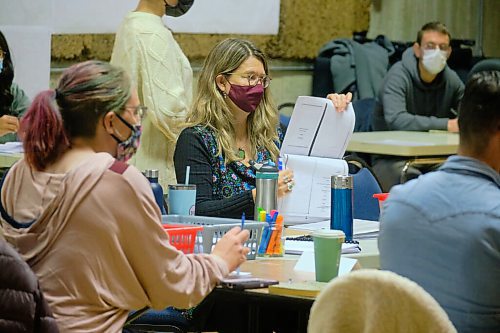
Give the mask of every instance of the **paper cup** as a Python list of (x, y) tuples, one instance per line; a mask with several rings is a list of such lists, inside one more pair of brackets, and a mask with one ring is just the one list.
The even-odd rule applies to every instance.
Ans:
[(316, 281), (321, 282), (328, 282), (332, 279), (338, 276), (338, 271), (339, 267), (342, 243), (345, 241), (345, 235), (342, 231), (338, 230), (321, 229), (314, 232), (312, 235), (314, 242), (315, 271), (316, 277)]

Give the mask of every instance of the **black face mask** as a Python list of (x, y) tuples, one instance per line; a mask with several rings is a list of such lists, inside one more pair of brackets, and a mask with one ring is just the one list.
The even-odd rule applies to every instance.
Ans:
[(194, 2), (194, 0), (178, 0), (178, 4), (174, 7), (171, 6), (166, 3), (165, 4), (165, 13), (167, 16), (178, 17), (183, 15), (190, 9)]

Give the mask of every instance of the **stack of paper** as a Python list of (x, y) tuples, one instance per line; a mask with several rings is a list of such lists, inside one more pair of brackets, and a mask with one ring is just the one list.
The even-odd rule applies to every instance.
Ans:
[(8, 143), (0, 144), (0, 153), (6, 153), (10, 154), (23, 153), (23, 147), (22, 142), (6, 142)]
[[(295, 254), (299, 255), (306, 251), (314, 251), (314, 242), (311, 240), (296, 240), (287, 238), (285, 242), (285, 254)], [(342, 254), (359, 253), (361, 249), (358, 243), (342, 243)]]
[[(353, 224), (353, 233), (354, 239), (363, 239), (374, 238), (378, 237), (379, 227), (379, 222), (366, 220), (354, 219)], [(297, 230), (311, 232), (320, 229), (330, 229), (330, 220), (324, 220), (319, 222), (295, 225), (288, 228), (292, 230)]]
[(354, 111), (350, 103), (345, 112), (337, 112), (331, 100), (324, 98), (304, 96), (300, 96), (296, 102), (280, 152), (284, 167), (293, 170), (294, 174), (295, 184), (294, 190), (279, 201), (279, 212), (285, 216), (285, 224), (289, 225), (297, 223), (304, 223), (311, 218), (329, 218), (331, 201), (330, 197), (331, 191), (331, 175), (348, 175), (348, 164), (342, 159), (353, 131), (355, 120)]

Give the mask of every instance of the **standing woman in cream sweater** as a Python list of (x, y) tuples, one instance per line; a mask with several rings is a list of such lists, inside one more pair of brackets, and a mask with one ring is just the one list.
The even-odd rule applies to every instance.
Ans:
[(177, 183), (173, 163), (173, 155), (178, 134), (192, 100), (192, 88), (193, 74), (189, 61), (173, 37), (171, 32), (164, 24), (162, 20), (163, 15), (176, 16), (183, 15), (191, 6), (194, 0), (140, 0), (137, 9), (127, 15), (118, 30), (110, 62), (125, 69), (129, 74), (138, 91), (139, 99), (149, 110), (148, 114), (143, 123), (143, 131), (140, 147), (135, 158), (130, 161), (140, 170), (151, 169), (158, 169), (160, 173), (159, 180), (165, 190), (168, 184)]

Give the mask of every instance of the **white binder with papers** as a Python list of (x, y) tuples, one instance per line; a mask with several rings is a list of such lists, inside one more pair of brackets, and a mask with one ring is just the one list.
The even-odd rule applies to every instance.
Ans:
[(283, 167), (292, 169), (294, 173), (295, 185), (293, 191), (280, 200), (278, 209), (285, 217), (285, 224), (292, 224), (318, 221), (330, 217), (330, 179), (332, 175), (348, 175), (348, 164), (342, 159), (353, 131), (355, 120), (354, 111), (350, 103), (345, 112), (337, 112), (331, 100), (324, 98), (304, 96), (300, 96), (297, 100), (290, 120), (280, 153), (283, 161)]
[(342, 159), (354, 129), (355, 121), (354, 111), (350, 103), (345, 112), (337, 112), (331, 100), (326, 98), (313, 97), (307, 96), (299, 96), (296, 102), (286, 133), (281, 149), (281, 155), (289, 154), (305, 156), (311, 156), (338, 159)]

